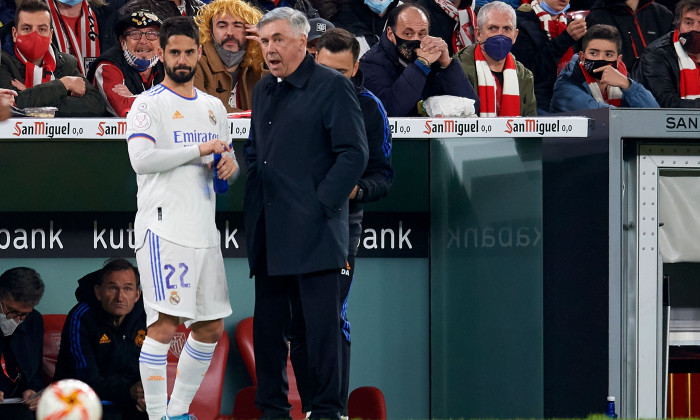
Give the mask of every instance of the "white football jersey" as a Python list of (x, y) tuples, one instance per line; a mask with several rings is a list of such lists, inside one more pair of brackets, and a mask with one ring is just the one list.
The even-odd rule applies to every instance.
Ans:
[(181, 96), (161, 84), (137, 96), (127, 117), (127, 139), (131, 164), (137, 174), (137, 212), (134, 225), (136, 248), (142, 247), (147, 230), (178, 245), (196, 248), (215, 247), (219, 242), (219, 234), (215, 225), (215, 193), (213, 189), (212, 172), (206, 165), (214, 159), (211, 155), (200, 157), (198, 145), (214, 138), (223, 140), (230, 144), (226, 111), (220, 100), (195, 88), (195, 97), (189, 98)]

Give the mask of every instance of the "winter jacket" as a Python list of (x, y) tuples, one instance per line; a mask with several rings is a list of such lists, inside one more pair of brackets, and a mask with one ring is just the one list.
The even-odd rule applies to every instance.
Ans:
[[(170, 17), (181, 16), (181, 13), (173, 1), (169, 0), (130, 0), (118, 10), (120, 16), (124, 16), (140, 10), (148, 10), (154, 13), (162, 20), (164, 20)], [(195, 16), (200, 8), (205, 5), (199, 0), (184, 0), (185, 4), (185, 11), (186, 15), (191, 17)]]
[(82, 299), (68, 314), (61, 336), (61, 344), (55, 370), (54, 381), (66, 378), (73, 378), (81, 380), (91, 386), (102, 400), (109, 401), (115, 404), (136, 405), (130, 394), (130, 388), (141, 380), (138, 361), (142, 345), (146, 335), (146, 317), (143, 307), (143, 300), (139, 299), (130, 313), (126, 315), (119, 327), (113, 324), (113, 316), (105, 311), (95, 296), (93, 290), (97, 276), (101, 274), (99, 270), (84, 276), (75, 294)]
[[(6, 337), (0, 332), (0, 353), (6, 361), (5, 369), (0, 368), (0, 389), (4, 394), (4, 398), (21, 397), (23, 392), (28, 389), (39, 391), (44, 387), (42, 382), (43, 374), (43, 342), (44, 326), (42, 314), (33, 309), (30, 314), (22, 321), (11, 336)], [(19, 377), (19, 383), (12, 382)]]
[(197, 65), (197, 71), (194, 78), (195, 87), (207, 93), (220, 99), (224, 105), (228, 113), (252, 109), (252, 91), (254, 86), (268, 71), (256, 72), (252, 67), (238, 67), (238, 92), (240, 99), (240, 108), (229, 105), (229, 99), (234, 85), (232, 77), (221, 60), (214, 46), (212, 41), (203, 44), (203, 53)]
[(361, 199), (357, 197), (349, 201), (349, 227), (350, 231), (349, 254), (356, 254), (361, 235), (361, 224), (363, 217), (363, 203), (374, 201), (386, 196), (392, 184), (394, 173), (390, 163), (392, 144), (391, 130), (384, 107), (378, 98), (364, 87), (364, 78), (362, 72), (358, 70), (357, 74), (352, 78), (362, 113), (367, 137), (369, 152), (369, 159), (365, 170), (357, 184), (359, 189), (363, 191)]
[(365, 87), (376, 95), (382, 102), (389, 116), (395, 117), (418, 116), (417, 102), (432, 96), (443, 95), (449, 95), (469, 98), (475, 100), (475, 109), (479, 107), (478, 95), (457, 62), (453, 59), (447, 67), (442, 69), (437, 62), (433, 63), (427, 75), (417, 62), (411, 63), (405, 67), (400, 61), (395, 45), (383, 33), (380, 43), (371, 48), (360, 60), (360, 66), (365, 78)]
[(700, 99), (680, 99), (680, 69), (673, 43), (673, 30), (647, 47), (637, 63), (632, 70), (632, 77), (637, 80), (650, 90), (662, 108), (700, 108)]
[(665, 34), (672, 29), (674, 16), (668, 9), (649, 0), (640, 0), (636, 11), (632, 11), (626, 4), (624, 0), (597, 0), (586, 19), (588, 29), (595, 24), (606, 24), (618, 28), (622, 39), (622, 59), (628, 69), (632, 68), (637, 59), (648, 45)]
[(126, 62), (122, 50), (120, 46), (115, 46), (100, 55), (92, 64), (88, 72), (87, 79), (103, 93), (103, 97), (109, 103), (108, 111), (119, 117), (124, 117), (129, 110), (134, 101), (135, 97), (125, 98), (104, 87), (105, 80), (96, 80), (95, 77), (98, 67), (103, 63), (109, 63), (117, 67), (121, 73), (123, 79), (123, 83), (133, 95), (137, 95), (154, 86), (162, 82), (164, 78), (164, 68), (162, 62), (158, 61), (155, 66), (151, 68), (152, 80), (151, 85), (145, 86), (139, 72)]
[(374, 46), (380, 39), (385, 29), (388, 14), (398, 5), (398, 0), (393, 0), (382, 16), (377, 15), (365, 4), (363, 0), (339, 0), (336, 13), (331, 21), (336, 27), (342, 28), (347, 30), (358, 37), (364, 37), (370, 47)]
[[(537, 115), (537, 105), (534, 90), (534, 82), (532, 72), (523, 66), (517, 59), (515, 62), (519, 88), (520, 110), (521, 116), (533, 116)], [(465, 74), (473, 86), (478, 86), (478, 81), (476, 69), (475, 54), (476, 45), (471, 46), (463, 49), (454, 57), (460, 62)], [(478, 104), (474, 106), (478, 110)]]
[[(93, 86), (81, 75), (76, 58), (71, 55), (58, 52), (54, 47), (56, 59), (56, 69), (54, 73), (55, 79), (18, 92), (15, 102), (18, 108), (35, 107), (47, 107), (52, 106), (57, 108), (56, 117), (100, 117), (106, 114), (104, 101), (97, 89)], [(0, 62), (0, 88), (16, 89), (10, 82), (15, 79), (25, 83), (25, 65), (13, 54), (2, 51), (2, 58)], [(64, 76), (77, 76), (82, 78), (86, 85), (85, 95), (79, 97), (71, 96), (63, 84), (59, 79)]]
[(519, 33), (511, 51), (518, 61), (533, 73), (534, 81), (534, 89), (538, 110), (549, 111), (553, 88), (557, 75), (558, 64), (569, 48), (577, 42), (565, 31), (558, 36), (551, 39), (547, 38), (547, 33), (543, 30), (539, 19), (529, 4), (524, 4), (516, 12)]
[[(598, 102), (592, 96), (590, 89), (580, 68), (578, 55), (575, 55), (564, 70), (560, 74), (555, 83), (551, 106), (551, 112), (563, 112), (612, 107), (608, 103)], [(622, 90), (622, 94), (621, 107), (646, 108), (658, 108), (659, 106), (651, 93), (639, 83), (630, 78), (631, 86), (626, 90)]]

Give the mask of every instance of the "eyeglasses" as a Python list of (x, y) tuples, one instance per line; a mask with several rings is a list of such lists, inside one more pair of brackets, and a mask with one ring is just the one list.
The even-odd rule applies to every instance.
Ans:
[(146, 39), (150, 41), (158, 40), (159, 38), (159, 32), (151, 31), (143, 32), (136, 30), (135, 31), (131, 31), (124, 34), (133, 40), (139, 41), (145, 35)]
[(0, 309), (5, 315), (7, 319), (10, 319), (19, 318), (22, 320), (26, 318), (31, 312), (20, 312), (16, 310), (15, 310), (8, 306), (8, 312), (5, 312), (4, 306), (0, 301)]

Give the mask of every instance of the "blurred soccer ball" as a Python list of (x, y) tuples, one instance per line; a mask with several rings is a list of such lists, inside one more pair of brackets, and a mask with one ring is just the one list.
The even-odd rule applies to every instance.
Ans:
[(37, 420), (100, 420), (102, 416), (102, 406), (99, 398), (92, 388), (83, 382), (73, 379), (65, 379), (54, 383), (44, 390), (40, 398), (37, 409)]

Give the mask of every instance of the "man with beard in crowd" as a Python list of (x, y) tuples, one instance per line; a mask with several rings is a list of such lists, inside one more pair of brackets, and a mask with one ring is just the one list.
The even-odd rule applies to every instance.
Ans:
[(217, 0), (200, 9), (196, 19), (199, 28), (202, 46), (202, 56), (198, 62), (194, 82), (196, 87), (220, 99), (229, 113), (251, 109), (252, 89), (264, 74), (262, 53), (258, 42), (249, 42), (246, 36), (257, 33), (255, 26), (262, 16), (260, 11), (242, 0)]

